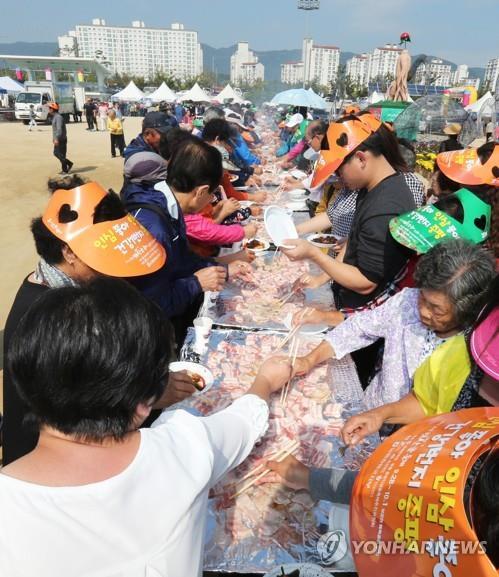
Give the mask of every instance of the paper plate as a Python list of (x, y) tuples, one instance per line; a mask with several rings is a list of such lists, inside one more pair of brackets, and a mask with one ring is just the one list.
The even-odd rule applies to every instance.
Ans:
[(264, 575), (264, 577), (279, 577), (282, 573), (281, 568), (284, 570), (285, 574), (291, 573), (292, 571), (299, 570), (300, 577), (331, 577), (331, 573), (325, 569), (319, 566), (314, 564), (302, 563), (294, 563), (290, 564), (286, 564), (280, 565)]
[[(324, 333), (329, 329), (329, 325), (322, 323), (316, 324), (305, 324), (301, 326), (298, 332), (304, 335), (316, 335)], [(289, 314), (283, 319), (283, 323), (286, 328), (291, 329), (292, 327), (292, 316), (293, 315)]]
[(179, 372), (185, 370), (191, 373), (198, 374), (204, 379), (205, 383), (205, 387), (200, 391), (196, 391), (193, 395), (195, 396), (200, 395), (205, 393), (212, 387), (214, 380), (213, 374), (211, 372), (208, 368), (200, 364), (192, 362), (179, 361), (177, 362), (173, 362), (169, 364), (169, 372)]
[(295, 201), (285, 204), (286, 208), (292, 211), (301, 211), (308, 210), (307, 207), (306, 203), (303, 201)]
[[(244, 244), (244, 248), (253, 253), (257, 254), (268, 250), (270, 246), (270, 244), (267, 240), (259, 238), (251, 238), (253, 239), (248, 239)], [(257, 241), (263, 245), (261, 248), (252, 248), (248, 246), (252, 241)]]
[(304, 189), (295, 189), (288, 192), (289, 196), (294, 200), (302, 200), (306, 198), (306, 190)]
[(307, 177), (307, 174), (304, 172), (300, 170), (296, 169), (292, 170), (291, 170), (289, 174), (295, 178), (299, 180), (301, 180)]
[[(248, 186), (237, 186), (239, 187), (234, 187), (235, 190), (242, 191), (247, 191), (252, 187)], [(238, 178), (234, 179), (237, 180), (237, 179)]]
[(283, 208), (273, 205), (266, 208), (264, 214), (264, 222), (266, 230), (272, 241), (277, 247), (282, 246), (285, 248), (293, 248), (282, 244), (285, 239), (298, 239), (298, 234), (293, 220), (290, 214)]
[[(332, 248), (334, 244), (336, 244), (340, 239), (334, 235), (331, 234), (315, 233), (306, 237), (306, 239), (312, 244), (321, 248)], [(317, 240), (322, 238), (331, 239), (332, 242), (321, 242)]]

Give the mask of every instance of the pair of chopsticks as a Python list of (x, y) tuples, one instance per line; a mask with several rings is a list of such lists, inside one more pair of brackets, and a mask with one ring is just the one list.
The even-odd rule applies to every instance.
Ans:
[(293, 289), (285, 296), (280, 298), (277, 304), (277, 308), (282, 308), (282, 307), (297, 291), (297, 289)]
[[(233, 499), (245, 492), (259, 481), (259, 480), (272, 471), (268, 468), (264, 468), (264, 464), (262, 463), (245, 475), (238, 483), (238, 484), (252, 477), (256, 474), (256, 476), (247, 483), (232, 496)], [(299, 442), (295, 440), (288, 443), (280, 450), (274, 453), (269, 459), (278, 462), (282, 461), (296, 450), (299, 446)]]
[(299, 336), (294, 336), (290, 346), (289, 353), (291, 360), (291, 373), (289, 378), (286, 384), (281, 390), (281, 394), (280, 401), (282, 406), (285, 407), (287, 400), (288, 394), (290, 389), (290, 385), (292, 378), (292, 371), (295, 364), (299, 346)]

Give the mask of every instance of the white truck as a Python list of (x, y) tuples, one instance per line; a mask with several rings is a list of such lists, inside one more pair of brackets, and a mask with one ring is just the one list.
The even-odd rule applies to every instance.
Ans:
[(75, 91), (77, 91), (79, 99), (82, 99), (81, 91), (85, 89), (68, 82), (34, 81), (26, 81), (24, 85), (24, 91), (18, 94), (15, 103), (15, 116), (17, 120), (22, 120), (26, 125), (29, 121), (31, 104), (33, 105), (37, 121), (43, 122), (47, 121), (49, 111), (48, 107), (48, 103), (53, 101), (58, 103), (59, 107), (59, 111), (64, 117), (66, 121), (69, 121), (69, 117), (75, 112)]

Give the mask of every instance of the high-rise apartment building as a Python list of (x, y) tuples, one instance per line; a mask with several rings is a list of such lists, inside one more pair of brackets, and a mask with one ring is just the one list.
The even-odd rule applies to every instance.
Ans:
[(304, 79), (304, 63), (300, 61), (301, 62), (289, 62), (281, 64), (281, 82), (288, 84), (302, 84)]
[(230, 80), (232, 84), (238, 85), (245, 84), (252, 85), (258, 80), (264, 80), (264, 65), (258, 61), (258, 57), (250, 50), (248, 42), (238, 42), (236, 52), (231, 56), (230, 63)]
[(305, 38), (303, 42), (302, 51), (302, 58), (304, 73), (304, 79), (305, 83), (310, 84), (315, 82), (323, 86), (328, 86), (330, 82), (335, 81), (338, 73), (340, 54), (340, 50), (337, 46), (327, 45), (318, 45), (314, 44), (312, 39)]
[(185, 29), (183, 24), (173, 23), (169, 29), (146, 27), (143, 21), (134, 21), (131, 26), (111, 26), (101, 19), (94, 19), (91, 25), (78, 25), (66, 35), (59, 37), (59, 47), (61, 55), (93, 58), (101, 61), (115, 73), (143, 76), (147, 79), (152, 77), (159, 71), (184, 79), (195, 77), (203, 71), (203, 55), (197, 32)]
[(441, 86), (451, 86), (451, 64), (445, 64), (441, 59), (433, 59), (429, 62), (424, 62), (419, 65), (416, 71), (415, 80), (415, 84), (429, 84)]
[(496, 85), (499, 73), (499, 56), (488, 61), (484, 77), (484, 81), (486, 89), (494, 90)]
[(368, 54), (364, 53), (362, 54), (354, 56), (346, 62), (346, 75), (353, 83), (358, 85), (363, 86), (367, 85), (367, 78), (369, 62), (369, 58)]

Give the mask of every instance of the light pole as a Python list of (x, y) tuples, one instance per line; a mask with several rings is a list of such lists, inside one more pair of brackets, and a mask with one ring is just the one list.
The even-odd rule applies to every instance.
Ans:
[[(306, 11), (305, 26), (305, 39), (308, 39), (309, 33), (309, 15), (310, 11), (317, 10), (320, 8), (320, 0), (298, 0), (297, 5), (297, 9)], [(309, 67), (309, 57), (308, 50), (302, 50), (303, 64), (304, 64), (303, 69), (304, 78), (303, 79), (303, 87), (305, 88)]]

